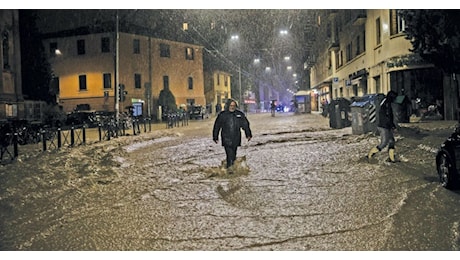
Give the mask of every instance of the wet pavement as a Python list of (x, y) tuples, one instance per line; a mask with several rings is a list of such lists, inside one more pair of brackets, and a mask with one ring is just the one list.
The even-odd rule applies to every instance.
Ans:
[(317, 114), (304, 114), (280, 113), (273, 117), (268, 113), (248, 114), (254, 137), (250, 142), (244, 141), (238, 152), (241, 167), (231, 176), (220, 167), (225, 156), (224, 149), (212, 141), (211, 132), (214, 118), (190, 121), (188, 126), (165, 129), (163, 125), (155, 126), (151, 132), (61, 150), (23, 155), (16, 163), (0, 167), (0, 250), (136, 250), (159, 251), (184, 250), (295, 250), (299, 251), (352, 250), (458, 250), (460, 246), (459, 237), (459, 193), (441, 188), (437, 181), (434, 156), (439, 146), (452, 132), (455, 122), (440, 121), (405, 124), (396, 137), (397, 163), (387, 163), (385, 150), (378, 154), (375, 160), (369, 162), (363, 158), (371, 147), (378, 144), (378, 137), (372, 134), (352, 135), (351, 127), (336, 129), (329, 128), (329, 119)]

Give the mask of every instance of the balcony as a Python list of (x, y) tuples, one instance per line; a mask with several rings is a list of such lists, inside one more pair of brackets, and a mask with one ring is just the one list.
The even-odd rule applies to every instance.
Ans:
[(316, 56), (314, 55), (310, 55), (309, 57), (308, 55), (306, 62), (308, 66), (313, 66), (316, 62)]
[(340, 48), (340, 46), (338, 42), (334, 42), (330, 43), (328, 47), (328, 51), (332, 52), (333, 51), (338, 51)]
[(356, 26), (363, 25), (366, 21), (367, 17), (366, 10), (356, 10), (356, 12), (354, 14), (353, 21), (353, 25)]

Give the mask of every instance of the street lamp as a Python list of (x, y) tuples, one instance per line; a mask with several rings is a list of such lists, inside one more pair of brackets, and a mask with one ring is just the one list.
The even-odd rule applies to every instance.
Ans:
[(241, 107), (242, 105), (242, 94), (241, 73), (241, 65), (239, 60), (238, 64), (238, 68), (239, 82), (239, 100), (240, 108), (243, 108)]
[(120, 103), (119, 88), (118, 83), (119, 85), (119, 40), (120, 36), (119, 31), (119, 13), (117, 8), (116, 13), (116, 14), (115, 35), (114, 33), (115, 41), (115, 52), (114, 57), (115, 61), (115, 74), (114, 95), (114, 101), (115, 119), (118, 125), (119, 119)]
[[(241, 109), (242, 103), (242, 95), (241, 72), (241, 63), (239, 55), (238, 56), (238, 77), (239, 95), (239, 105)], [(239, 36), (237, 35), (232, 35), (231, 38), (232, 41), (239, 41)]]

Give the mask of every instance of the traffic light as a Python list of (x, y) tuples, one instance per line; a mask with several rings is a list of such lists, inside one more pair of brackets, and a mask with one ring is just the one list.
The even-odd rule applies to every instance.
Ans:
[(125, 89), (125, 85), (123, 84), (119, 84), (118, 95), (118, 100), (122, 102), (124, 102), (126, 98), (126, 96), (128, 93)]

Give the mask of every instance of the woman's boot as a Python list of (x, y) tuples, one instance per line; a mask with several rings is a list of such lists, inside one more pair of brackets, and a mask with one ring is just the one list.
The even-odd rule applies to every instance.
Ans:
[(395, 162), (395, 150), (396, 149), (392, 148), (388, 150), (389, 158), (389, 162)]
[(371, 159), (374, 155), (380, 151), (377, 147), (374, 147), (369, 151), (368, 155), (368, 159)]

